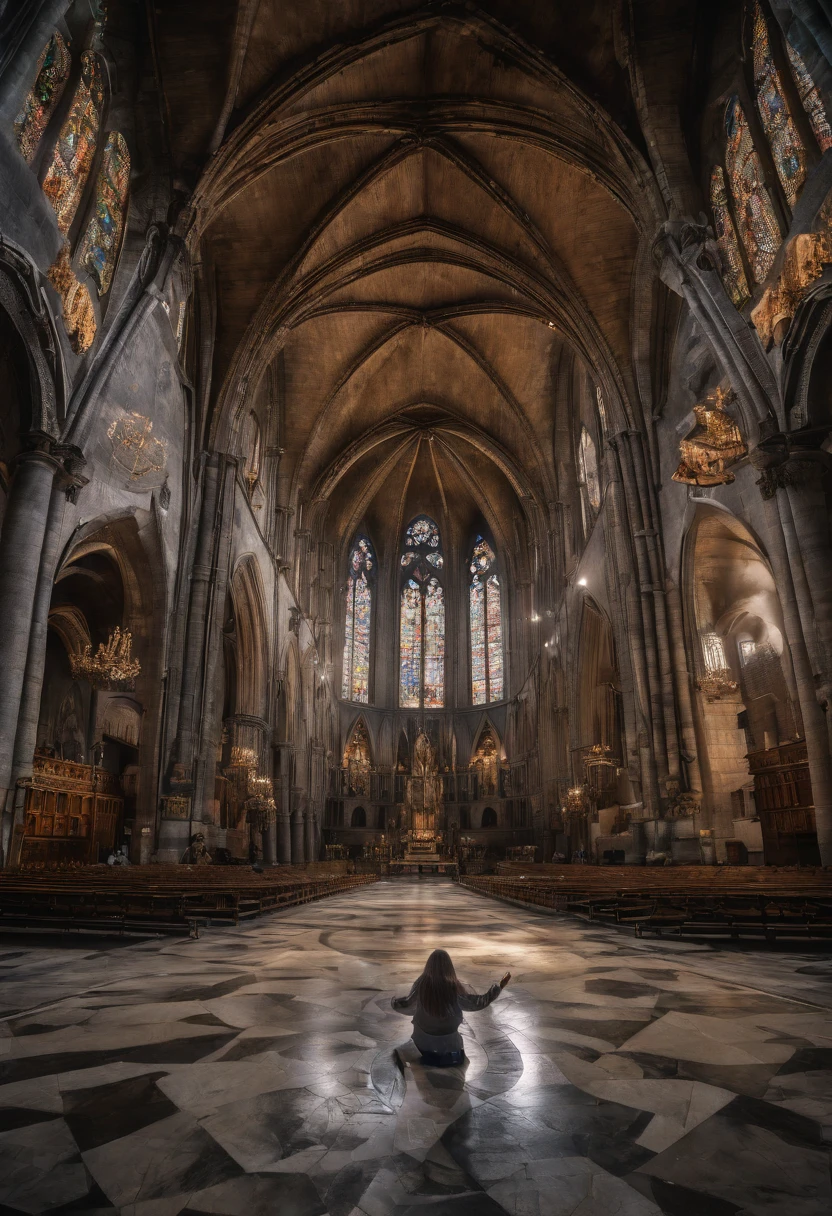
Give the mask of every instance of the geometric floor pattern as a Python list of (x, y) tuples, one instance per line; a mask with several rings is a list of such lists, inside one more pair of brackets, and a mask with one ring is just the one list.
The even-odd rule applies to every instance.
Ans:
[[(303, 906), (238, 929), (212, 929), (197, 941), (155, 939), (129, 944), (39, 944), (31, 938), (0, 938), (0, 1215), (39, 1212), (163, 1216), (206, 1213), (248, 1216), (728, 1216), (828, 1216), (832, 1209), (832, 962), (822, 955), (727, 952), (685, 943), (641, 942), (626, 934), (483, 899), (445, 880), (400, 879)], [(410, 1021), (390, 1010), (390, 996), (404, 994), (434, 946), (448, 948), (462, 977), (480, 992), (509, 968), (513, 982), (487, 1010), (469, 1015), (463, 1029), (468, 1059), (464, 1069), (425, 1069), (409, 1041)]]

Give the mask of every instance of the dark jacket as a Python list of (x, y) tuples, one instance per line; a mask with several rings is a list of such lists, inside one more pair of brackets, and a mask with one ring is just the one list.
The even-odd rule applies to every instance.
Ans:
[(421, 1052), (433, 1052), (440, 1054), (463, 1050), (463, 1041), (457, 1029), (463, 1020), (463, 1013), (482, 1010), (495, 1000), (502, 990), (496, 981), (484, 994), (460, 993), (453, 1005), (439, 1018), (425, 1011), (415, 994), (415, 983), (408, 996), (391, 999), (391, 1006), (395, 1012), (412, 1015), (413, 1032), (412, 1039)]

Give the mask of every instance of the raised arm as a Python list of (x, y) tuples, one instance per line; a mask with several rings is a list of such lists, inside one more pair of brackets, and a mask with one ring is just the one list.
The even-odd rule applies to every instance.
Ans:
[(402, 997), (394, 997), (391, 1001), (391, 1008), (398, 1013), (406, 1014), (415, 1012), (416, 1006), (415, 989), (411, 989), (410, 993), (406, 996)]
[(460, 994), (459, 1001), (460, 1008), (464, 1011), (476, 1011), (484, 1009), (498, 997), (502, 989), (499, 982), (495, 982), (484, 994), (466, 993)]

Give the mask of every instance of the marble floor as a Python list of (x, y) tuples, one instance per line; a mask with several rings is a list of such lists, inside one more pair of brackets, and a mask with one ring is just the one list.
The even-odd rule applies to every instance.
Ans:
[[(148, 1216), (208, 1213), (248, 1216), (643, 1216), (828, 1216), (832, 1208), (832, 962), (828, 955), (725, 952), (689, 943), (638, 941), (630, 935), (487, 900), (444, 880), (397, 879), (276, 915), (241, 929), (212, 930), (197, 941), (154, 939), (126, 945), (0, 937), (0, 1215), (48, 1212)], [(409, 1021), (390, 1010), (389, 997), (406, 992), (430, 948), (449, 948), (463, 977), (480, 990), (509, 967), (514, 982), (488, 1010), (470, 1015), (463, 1029), (469, 1059), (464, 1069), (423, 1069), (409, 1042)]]

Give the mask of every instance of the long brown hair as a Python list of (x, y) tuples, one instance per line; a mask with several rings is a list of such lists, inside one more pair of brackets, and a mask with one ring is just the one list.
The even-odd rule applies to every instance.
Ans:
[(453, 1007), (461, 993), (466, 991), (465, 986), (458, 980), (450, 955), (444, 949), (436, 949), (430, 954), (420, 977), (416, 980), (413, 990), (425, 1012), (434, 1017), (441, 1017)]

